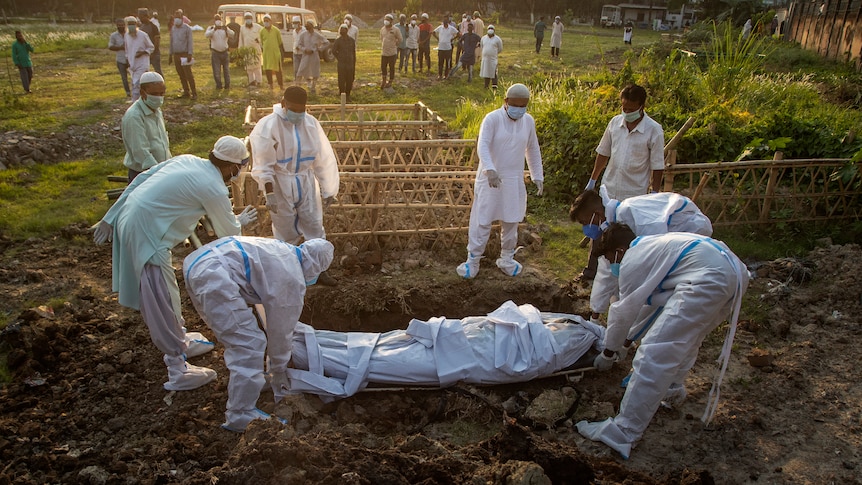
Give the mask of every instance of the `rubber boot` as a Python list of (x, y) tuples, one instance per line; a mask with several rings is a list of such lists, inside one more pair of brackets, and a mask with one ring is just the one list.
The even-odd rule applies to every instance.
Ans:
[(483, 256), (480, 255), (476, 256), (469, 252), (467, 260), (456, 268), (458, 275), (466, 279), (472, 279), (478, 274), (480, 262)]
[(516, 250), (509, 250), (503, 249), (499, 258), (495, 261), (497, 266), (504, 274), (511, 276), (516, 276), (522, 272), (523, 266), (518, 262), (514, 258)]
[(185, 332), (185, 342), (187, 346), (187, 349), (185, 353), (187, 359), (199, 356), (214, 350), (214, 343), (210, 341), (202, 334), (198, 332)]
[(217, 376), (215, 371), (208, 368), (195, 366), (187, 363), (182, 355), (178, 356), (172, 356), (164, 355), (164, 361), (168, 369), (168, 382), (164, 383), (164, 389), (171, 391), (180, 391), (196, 389), (214, 380)]

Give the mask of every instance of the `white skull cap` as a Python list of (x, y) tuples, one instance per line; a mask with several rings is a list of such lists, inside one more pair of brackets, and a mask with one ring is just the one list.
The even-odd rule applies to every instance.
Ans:
[(352, 20), (353, 18), (351, 14), (346, 14), (344, 18), (346, 19), (344, 20)]
[(265, 20), (269, 19), (270, 21), (271, 19), (272, 18), (270, 14), (265, 14), (263, 18)]
[(487, 27), (487, 30), (495, 30), (495, 26), (493, 24), (489, 24)]
[(128, 16), (124, 18), (124, 22), (127, 24), (133, 23), (137, 23), (137, 18), (133, 16)]
[(301, 265), (304, 277), (308, 281), (315, 279), (330, 266), (334, 256), (334, 246), (328, 241), (321, 238), (314, 238), (306, 241), (299, 246), (301, 256)]
[(519, 83), (517, 83), (510, 86), (506, 92), (506, 98), (523, 98), (530, 99), (530, 92), (526, 85)]
[(244, 13), (244, 18), (253, 18), (253, 14), (250, 12), (248, 11)]
[(139, 82), (141, 85), (151, 83), (165, 83), (164, 78), (157, 72), (151, 71), (147, 71), (141, 75)]
[(217, 140), (213, 148), (213, 155), (221, 160), (236, 164), (240, 164), (249, 157), (245, 142), (237, 137), (231, 136), (223, 136)]
[(389, 20), (393, 20), (394, 18), (392, 14), (386, 14), (384, 18)]
[(293, 16), (292, 19), (292, 23), (295, 22), (301, 22), (301, 17), (299, 16)]
[(427, 13), (422, 13), (421, 16), (422, 19), (428, 19), (429, 17)]

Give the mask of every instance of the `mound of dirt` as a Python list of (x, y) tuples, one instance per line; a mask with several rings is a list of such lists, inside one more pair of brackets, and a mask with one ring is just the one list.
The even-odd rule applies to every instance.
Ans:
[[(812, 251), (801, 266), (810, 269), (810, 279), (796, 279), (776, 270), (752, 282), (717, 417), (708, 428), (699, 422), (723, 336), (717, 333), (706, 341), (687, 385), (690, 399), (678, 410), (660, 410), (630, 460), (624, 461), (601, 444), (585, 440), (571, 428), (574, 421), (612, 416), (623, 393), (618, 382), (629, 370), (622, 365), (605, 374), (586, 374), (582, 379), (554, 377), (517, 385), (485, 387), (456, 386), (445, 390), (370, 391), (328, 404), (311, 395), (294, 396), (276, 405), (266, 389), (259, 402), (262, 409), (288, 421), (255, 421), (243, 435), (222, 430), (227, 378), (220, 347), (192, 362), (218, 370), (217, 381), (193, 392), (164, 392), (165, 367), (138, 314), (118, 305), (110, 290), (110, 248), (93, 246), (83, 227), (69, 227), (53, 238), (22, 242), (0, 241), (0, 291), (5, 295), (0, 308), (10, 323), (0, 333), (0, 348), (10, 371), (9, 382), (0, 387), (0, 483), (141, 484), (169, 483), (202, 484), (294, 483), (336, 484), (489, 483), (493, 484), (662, 483), (859, 483), (862, 421), (855, 337), (862, 333), (859, 273), (862, 250), (857, 246), (832, 246)], [(432, 255), (394, 255), (394, 260), (356, 270), (332, 269), (339, 286), (310, 288), (303, 320), (322, 329), (375, 331), (404, 328), (411, 317), (480, 315), (510, 299), (547, 310), (584, 312), (588, 291), (553, 279), (541, 267), (540, 251), (522, 257), (529, 271), (517, 278), (505, 277), (489, 262), (474, 281), (459, 280), (452, 270), (463, 255), (455, 250)], [(187, 328), (211, 335), (185, 300)], [(752, 366), (748, 355), (772, 356), (765, 365)], [(175, 254), (177, 263), (190, 250), (180, 247)]]

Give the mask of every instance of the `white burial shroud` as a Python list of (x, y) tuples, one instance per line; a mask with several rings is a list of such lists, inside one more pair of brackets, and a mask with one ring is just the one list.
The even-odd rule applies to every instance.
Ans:
[(297, 325), (293, 340), (293, 368), (288, 369), (292, 393), (313, 393), (325, 400), (349, 397), (372, 383), (393, 386), (420, 386), (447, 387), (459, 382), (474, 384), (501, 384), (522, 382), (549, 375), (571, 366), (592, 347), (601, 345), (605, 329), (576, 315), (543, 313), (531, 305), (518, 306), (509, 300), (488, 316), (451, 319), (439, 317), (424, 321), (413, 319), (406, 330), (396, 330), (384, 333), (339, 332), (319, 330), (301, 323)]

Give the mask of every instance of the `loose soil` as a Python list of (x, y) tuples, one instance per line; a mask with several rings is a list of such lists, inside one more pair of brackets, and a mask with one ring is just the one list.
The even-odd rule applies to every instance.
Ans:
[[(15, 242), (0, 239), (0, 310), (9, 323), (0, 336), (0, 350), (9, 367), (9, 381), (0, 387), (0, 484), (214, 484), (382, 484), (773, 483), (859, 483), (862, 418), (858, 338), (860, 334), (862, 251), (857, 245), (819, 247), (802, 260), (786, 259), (756, 265), (759, 277), (751, 283), (716, 419), (706, 428), (700, 420), (724, 334), (718, 330), (707, 339), (687, 384), (689, 398), (679, 410), (661, 409), (627, 462), (603, 445), (583, 439), (571, 426), (577, 419), (602, 419), (615, 412), (624, 391), (618, 386), (629, 366), (618, 366), (606, 373), (587, 372), (581, 380), (553, 377), (517, 385), (484, 387), (456, 386), (450, 389), (364, 392), (348, 399), (325, 404), (313, 396), (295, 396), (275, 406), (267, 390), (260, 396), (259, 407), (289, 420), (286, 426), (274, 420), (254, 422), (243, 435), (222, 430), (228, 376), (221, 347), (192, 361), (218, 370), (216, 382), (194, 391), (171, 393), (162, 388), (166, 370), (138, 313), (119, 306), (110, 290), (111, 248), (93, 246), (85, 227), (70, 226), (51, 238)], [(489, 261), (474, 281), (462, 281), (453, 274), (462, 249), (409, 255), (388, 254), (383, 263), (335, 264), (338, 287), (310, 287), (302, 320), (317, 327), (343, 331), (380, 331), (406, 327), (411, 317), (482, 315), (509, 299), (545, 310), (585, 314), (589, 289), (554, 279), (542, 265), (541, 247), (518, 255), (529, 270), (517, 278), (504, 277)], [(185, 299), (187, 327), (213, 337)], [(189, 248), (175, 251), (177, 267)]]

